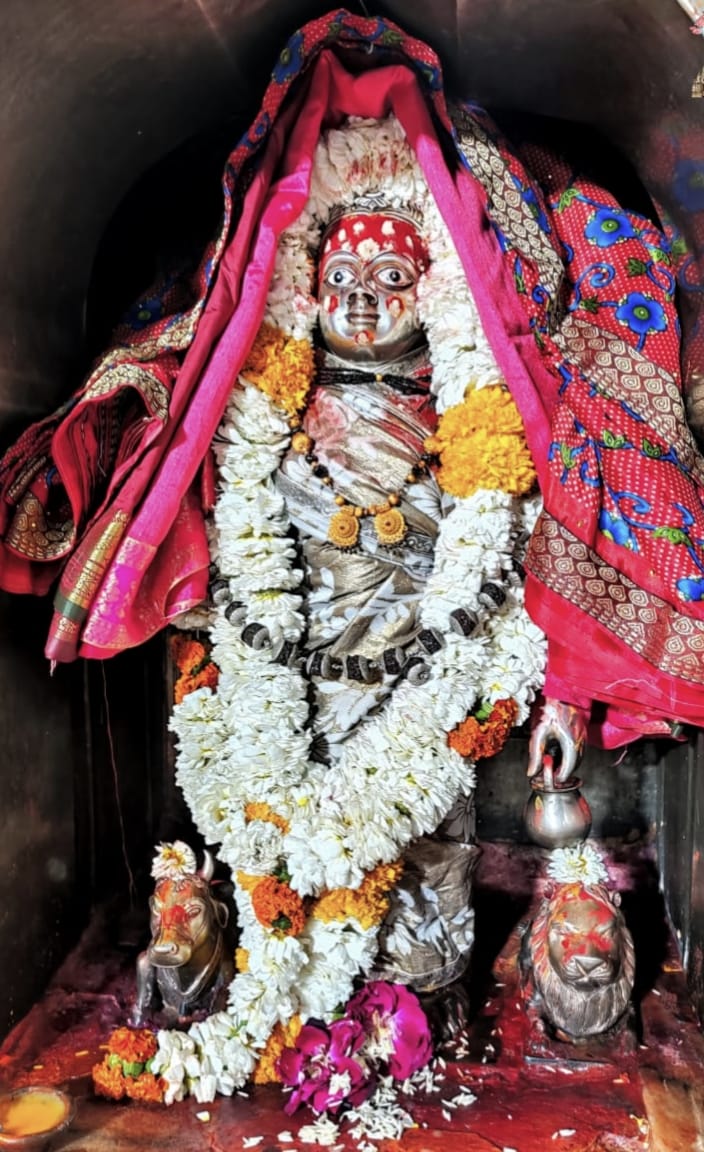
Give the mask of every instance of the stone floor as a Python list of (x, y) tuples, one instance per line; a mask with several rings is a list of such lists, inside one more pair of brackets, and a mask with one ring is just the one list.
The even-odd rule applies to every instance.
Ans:
[[(381, 1152), (460, 1149), (464, 1152), (704, 1152), (704, 1042), (688, 999), (676, 948), (665, 925), (654, 866), (648, 850), (641, 846), (627, 850), (609, 848), (611, 870), (623, 895), (623, 909), (635, 940), (638, 963), (633, 1026), (616, 1041), (587, 1050), (537, 1040), (521, 997), (518, 957), (521, 934), (540, 886), (543, 865), (539, 851), (503, 845), (485, 845), (477, 879), (477, 946), (470, 989), (474, 1010), (462, 1057), (435, 1067), (437, 1092), (402, 1101), (417, 1123), (400, 1138), (379, 1141)], [(0, 1084), (53, 1083), (65, 1087), (77, 1102), (76, 1117), (70, 1129), (52, 1143), (51, 1152), (135, 1152), (139, 1149), (224, 1152), (255, 1147), (260, 1152), (305, 1152), (299, 1129), (315, 1118), (304, 1111), (288, 1118), (282, 1110), (283, 1097), (277, 1087), (258, 1088), (204, 1107), (191, 1100), (168, 1108), (115, 1104), (93, 1097), (89, 1069), (102, 1055), (100, 1046), (113, 1028), (124, 1021), (132, 989), (132, 943), (121, 948), (114, 911), (97, 915), (78, 948), (60, 969), (45, 996), (0, 1048)], [(451, 1102), (465, 1086), (477, 1097), (471, 1106), (452, 1107)], [(335, 1147), (357, 1147), (344, 1130)]]

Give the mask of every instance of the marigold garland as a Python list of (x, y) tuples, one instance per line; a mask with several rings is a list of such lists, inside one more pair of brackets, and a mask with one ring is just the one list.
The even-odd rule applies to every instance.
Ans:
[(275, 1026), (260, 1056), (252, 1077), (254, 1084), (280, 1083), (281, 1079), (276, 1069), (276, 1065), (285, 1048), (293, 1047), (303, 1026), (303, 1022), (300, 1016), (294, 1015), (285, 1026), (279, 1021)]
[(261, 326), (242, 370), (242, 375), (264, 393), (291, 418), (304, 409), (314, 375), (314, 353), (310, 340), (288, 336), (280, 329), (264, 322)]
[(440, 460), (437, 479), (442, 488), (453, 496), (467, 498), (480, 488), (491, 490), (499, 489), (512, 495), (525, 495), (535, 486), (537, 475), (526, 441), (521, 417), (510, 394), (498, 385), (469, 391), (462, 403), (448, 409), (440, 418), (435, 434), (426, 440), (424, 449), (437, 455)]
[(483, 719), (481, 713), (469, 716), (448, 735), (448, 745), (463, 756), (475, 760), (492, 757), (502, 750), (518, 716), (518, 706), (513, 699), (504, 699), (496, 702), (487, 717)]
[(306, 911), (301, 897), (289, 885), (273, 876), (262, 877), (251, 892), (252, 908), (256, 917), (263, 926), (273, 929), (284, 935), (297, 936), (306, 925)]
[(174, 684), (174, 703), (180, 704), (186, 696), (200, 688), (205, 687), (214, 690), (217, 686), (219, 678), (219, 670), (215, 664), (210, 663), (193, 676), (181, 676)]
[(323, 894), (314, 905), (313, 914), (315, 918), (325, 922), (337, 920), (342, 921), (354, 916), (365, 931), (381, 923), (387, 913), (389, 904), (388, 893), (398, 882), (403, 871), (403, 861), (398, 861), (390, 864), (380, 864), (366, 875), (359, 889), (339, 888)]
[(129, 1063), (139, 1063), (144, 1064), (155, 1055), (157, 1048), (156, 1038), (152, 1032), (146, 1029), (132, 1029), (128, 1027), (120, 1027), (111, 1034), (108, 1041), (108, 1048), (110, 1053)]

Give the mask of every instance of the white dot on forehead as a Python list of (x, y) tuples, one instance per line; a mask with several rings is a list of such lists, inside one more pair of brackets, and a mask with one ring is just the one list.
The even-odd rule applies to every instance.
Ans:
[(414, 247), (413, 240), (411, 236), (407, 235), (405, 239), (406, 246), (410, 248), (411, 250)]
[(327, 253), (330, 251), (331, 247), (331, 240), (329, 239), (325, 241), (324, 248), (324, 252)]
[(342, 228), (337, 231), (337, 237), (338, 241), (342, 242), (347, 239), (347, 234), (346, 229)]
[(362, 221), (356, 221), (353, 226), (353, 231), (355, 234), (359, 234), (365, 231), (365, 223)]
[(393, 220), (386, 220), (382, 225), (381, 230), (383, 235), (395, 235), (395, 228)]

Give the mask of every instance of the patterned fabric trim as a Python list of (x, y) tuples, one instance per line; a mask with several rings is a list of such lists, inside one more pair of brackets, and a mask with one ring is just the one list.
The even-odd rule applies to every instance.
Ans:
[(625, 402), (669, 444), (676, 448), (680, 461), (693, 473), (700, 483), (704, 483), (704, 461), (687, 426), (683, 401), (677, 382), (665, 369), (636, 351), (632, 346), (571, 313), (563, 322), (559, 332), (554, 334), (555, 341), (573, 363), (576, 370), (595, 382), (610, 398)]
[(540, 225), (535, 205), (535, 193), (532, 185), (523, 187), (520, 177), (512, 172), (509, 159), (469, 112), (458, 106), (453, 106), (451, 112), (456, 131), (456, 143), (471, 172), (483, 185), (489, 200), (488, 209), (504, 238), (508, 238), (512, 247), (534, 262), (538, 269), (542, 286), (550, 292), (553, 301), (557, 301), (564, 274), (563, 263), (545, 229)]
[(602, 560), (563, 526), (543, 511), (534, 532), (526, 565), (536, 578), (569, 603), (579, 603), (580, 608), (616, 636), (634, 652), (664, 672), (695, 684), (704, 684), (704, 622), (680, 614), (672, 605), (641, 588)]
[(52, 525), (48, 522), (43, 505), (30, 489), (19, 500), (11, 523), (6, 535), (6, 544), (17, 553), (31, 560), (49, 561), (64, 556), (70, 548), (75, 536), (75, 526), (71, 518)]
[(144, 367), (134, 363), (132, 357), (129, 362), (116, 363), (113, 355), (111, 363), (103, 363), (98, 371), (91, 376), (81, 397), (81, 401), (91, 401), (117, 393), (126, 386), (136, 390), (142, 398), (150, 415), (157, 417), (161, 422), (165, 422), (168, 416), (170, 395), (166, 386)]

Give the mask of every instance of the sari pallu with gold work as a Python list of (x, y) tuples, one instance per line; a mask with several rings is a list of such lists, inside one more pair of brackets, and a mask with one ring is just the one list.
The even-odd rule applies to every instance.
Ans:
[[(108, 495), (75, 458), (56, 460), (56, 448), (82, 412), (81, 396), (40, 445), (30, 435), (6, 459), (1, 479), (6, 520), (2, 552), (13, 590), (37, 589), (43, 562), (12, 535), (12, 524), (46, 459), (70, 497), (70, 557), (61, 580), (47, 653), (54, 659), (109, 655), (145, 639), (207, 592), (207, 553), (195, 485), (234, 381), (259, 327), (279, 234), (305, 207), (312, 152), (322, 129), (348, 115), (399, 118), (453, 238), (490, 343), (521, 412), (543, 492), (545, 511), (528, 557), (528, 605), (550, 639), (547, 690), (577, 703), (604, 702), (614, 721), (600, 733), (607, 744), (659, 727), (667, 716), (699, 723), (704, 717), (699, 651), (704, 607), (700, 577), (704, 508), (699, 457), (685, 424), (680, 394), (676, 316), (664, 237), (647, 221), (625, 214), (603, 190), (568, 182), (555, 164), (549, 200), (484, 118), (462, 109), (447, 117), (437, 60), (429, 49), (385, 21), (360, 19), (340, 10), (309, 24), (292, 38), (276, 67), (258, 119), (230, 159), (226, 182), (226, 226), (201, 268), (195, 304), (185, 314), (169, 312), (139, 331), (122, 330), (119, 356), (154, 378), (175, 355), (179, 366), (169, 393), (168, 414), (149, 442), (140, 441)], [(240, 197), (238, 225), (230, 231), (233, 194)], [(46, 509), (46, 493), (37, 492), (39, 508)], [(454, 144), (458, 163), (447, 165)]]

